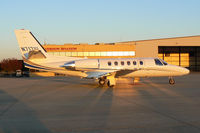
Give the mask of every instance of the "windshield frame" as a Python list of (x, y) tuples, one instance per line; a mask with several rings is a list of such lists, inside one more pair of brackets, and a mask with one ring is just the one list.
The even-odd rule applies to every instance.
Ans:
[(162, 59), (159, 60), (163, 63), (161, 64), (168, 65), (168, 63)]
[(154, 59), (155, 65), (159, 66), (163, 66), (164, 65), (161, 60), (160, 60), (157, 58)]

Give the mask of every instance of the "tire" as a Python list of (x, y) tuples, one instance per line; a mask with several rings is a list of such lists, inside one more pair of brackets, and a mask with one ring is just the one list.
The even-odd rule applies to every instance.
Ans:
[(174, 85), (175, 84), (175, 80), (170, 78), (169, 80), (169, 84)]
[(103, 86), (105, 84), (105, 80), (99, 79), (99, 85)]

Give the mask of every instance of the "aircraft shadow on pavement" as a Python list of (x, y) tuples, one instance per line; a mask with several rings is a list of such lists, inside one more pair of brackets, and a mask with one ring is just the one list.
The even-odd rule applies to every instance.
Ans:
[(45, 133), (50, 133), (50, 130), (46, 127), (45, 127), (37, 116), (36, 112), (34, 112), (34, 110), (27, 105), (23, 103), (23, 102), (11, 95), (10, 95), (4, 91), (0, 91), (0, 132), (7, 133), (17, 132), (18, 133), (29, 132), (29, 133), (33, 132), (34, 133), (35, 131)]
[(73, 104), (81, 103), (82, 109), (81, 115), (80, 118), (79, 122), (80, 127), (73, 130), (79, 132), (79, 131), (90, 132), (96, 132), (103, 133), (107, 129), (109, 121), (109, 118), (111, 111), (113, 96), (113, 90), (110, 88), (105, 88), (97, 87), (95, 88), (94, 88), (90, 91), (87, 94), (76, 101), (76, 102), (78, 102)]

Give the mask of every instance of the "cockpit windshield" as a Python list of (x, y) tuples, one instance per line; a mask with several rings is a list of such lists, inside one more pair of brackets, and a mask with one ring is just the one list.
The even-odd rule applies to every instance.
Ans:
[(163, 65), (160, 60), (156, 58), (157, 59), (154, 59), (156, 65), (160, 66), (164, 66)]
[(168, 63), (161, 59), (160, 60), (164, 65), (168, 65)]
[(160, 66), (167, 65), (168, 65), (168, 63), (161, 59), (155, 58), (157, 59), (154, 59), (156, 65)]

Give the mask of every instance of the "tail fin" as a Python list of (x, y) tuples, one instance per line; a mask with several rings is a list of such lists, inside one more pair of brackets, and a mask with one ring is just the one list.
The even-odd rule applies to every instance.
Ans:
[(30, 54), (34, 52), (32, 51), (36, 51), (43, 54), (41, 55), (44, 55), (43, 58), (46, 58), (47, 54), (46, 51), (39, 42), (29, 30), (15, 30), (16, 37), (20, 48), (21, 53), (23, 58), (28, 59), (29, 59), (32, 54)]

